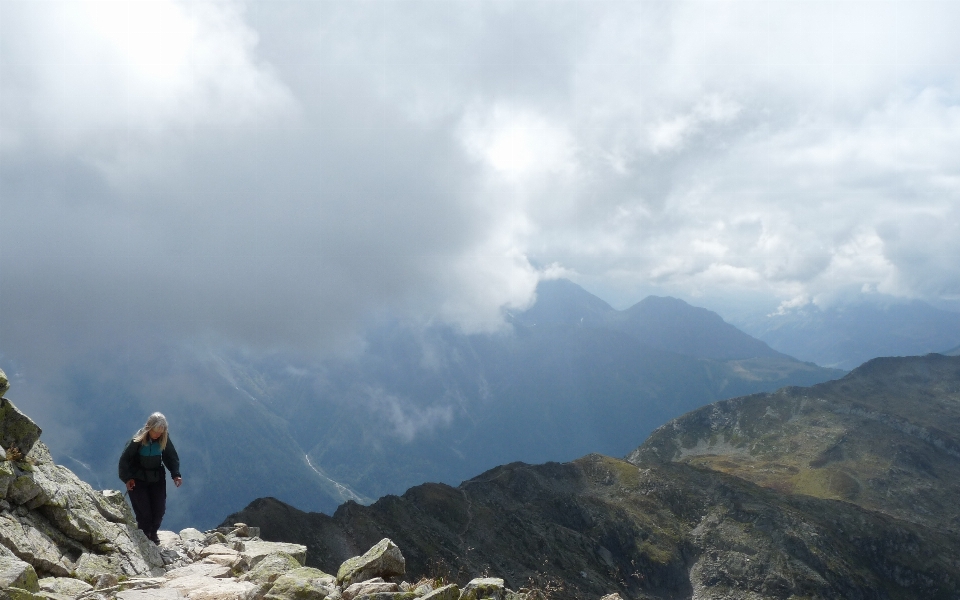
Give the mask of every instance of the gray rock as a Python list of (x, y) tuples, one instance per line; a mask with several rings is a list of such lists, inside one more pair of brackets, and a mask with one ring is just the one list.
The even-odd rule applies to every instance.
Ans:
[(11, 503), (18, 505), (26, 504), (44, 492), (40, 486), (36, 483), (32, 474), (23, 473), (18, 475), (9, 486), (6, 497)]
[(9, 380), (6, 375), (2, 369), (0, 369), (0, 396), (3, 396), (10, 388)]
[(297, 544), (274, 542), (270, 542), (259, 540), (251, 540), (243, 542), (244, 548), (241, 555), (248, 557), (251, 567), (255, 566), (258, 562), (267, 556), (277, 553), (283, 553), (292, 556), (302, 567), (305, 563), (306, 557), (306, 546)]
[(23, 455), (27, 455), (40, 436), (41, 430), (32, 420), (21, 412), (7, 398), (0, 398), (0, 444), (6, 451), (15, 446)]
[(168, 571), (165, 575), (166, 579), (171, 580), (181, 577), (192, 576), (201, 576), (215, 578), (221, 578), (230, 577), (232, 573), (229, 567), (217, 564), (200, 562), (194, 563)]
[(4, 600), (49, 600), (42, 595), (42, 592), (30, 592), (16, 587), (7, 588), (0, 591), (0, 597)]
[(449, 584), (432, 591), (422, 597), (422, 600), (458, 600), (460, 596), (461, 592), (459, 588), (456, 584)]
[(499, 578), (477, 578), (470, 581), (463, 590), (460, 596), (460, 600), (479, 600), (485, 598), (491, 598), (497, 600), (503, 600), (505, 591), (504, 584), (504, 580)]
[(17, 479), (18, 475), (13, 465), (4, 459), (5, 460), (0, 460), (0, 499), (6, 499), (10, 485)]
[[(24, 517), (8, 514), (0, 514), (0, 542), (22, 560), (30, 564), (35, 568), (55, 576), (69, 576), (72, 566), (71, 556), (79, 556), (75, 545), (71, 545), (70, 541), (47, 522), (41, 516), (29, 513)], [(72, 554), (64, 555), (65, 550)]]
[(342, 590), (342, 594), (343, 600), (352, 600), (357, 597), (382, 592), (396, 592), (400, 590), (398, 584), (385, 582), (380, 578), (352, 584)]
[(350, 558), (341, 565), (338, 571), (337, 578), (338, 582), (344, 586), (378, 577), (404, 576), (405, 572), (405, 560), (399, 549), (389, 538), (385, 538), (361, 556)]
[(191, 541), (202, 542), (207, 536), (195, 528), (187, 528), (180, 531), (179, 535), (182, 541), (185, 542)]
[(103, 573), (90, 578), (94, 583), (94, 588), (97, 590), (101, 590), (111, 588), (117, 586), (119, 582), (119, 578), (113, 573)]
[(299, 568), (302, 566), (295, 558), (282, 552), (278, 552), (261, 558), (254, 567), (240, 577), (240, 581), (248, 581), (263, 586), (272, 583), (281, 576), (286, 573)]
[(258, 594), (259, 588), (250, 582), (240, 582), (233, 579), (208, 577), (197, 575), (176, 578), (165, 583), (161, 589), (170, 589), (179, 590), (183, 595), (188, 597), (192, 600), (254, 600)]
[(55, 577), (48, 577), (39, 580), (39, 587), (41, 591), (49, 592), (63, 595), (71, 597), (75, 597), (87, 592), (93, 590), (93, 586), (85, 582), (75, 578)]
[(12, 587), (20, 588), (29, 591), (39, 591), (38, 579), (35, 570), (30, 564), (16, 558), (10, 557), (0, 557), (0, 588), (4, 589)]
[(339, 595), (336, 578), (317, 569), (306, 567), (300, 567), (278, 577), (264, 597), (264, 600), (324, 600), (329, 597)]
[(182, 591), (177, 589), (173, 589), (159, 588), (161, 589), (137, 590), (127, 590), (116, 593), (116, 600), (180, 600), (186, 598)]
[(135, 518), (129, 505), (124, 498), (124, 494), (117, 490), (101, 490), (99, 501), (94, 503), (101, 515), (109, 521), (120, 524), (131, 524), (135, 522)]

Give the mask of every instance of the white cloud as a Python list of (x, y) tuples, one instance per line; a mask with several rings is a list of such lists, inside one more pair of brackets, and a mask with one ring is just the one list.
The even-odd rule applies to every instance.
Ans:
[(576, 168), (574, 140), (561, 124), (556, 123), (532, 110), (498, 104), (489, 108), (472, 107), (467, 110), (461, 125), (461, 138), (468, 154), (483, 162), (496, 173), (513, 180), (532, 175), (561, 174), (571, 175)]
[(374, 421), (385, 421), (393, 435), (406, 443), (414, 441), (418, 436), (431, 434), (438, 429), (449, 426), (453, 419), (453, 407), (448, 405), (418, 406), (408, 400), (387, 392), (381, 388), (368, 386), (362, 390), (364, 400), (369, 406)]
[(206, 129), (222, 130), (255, 124), (293, 109), (295, 100), (270, 66), (255, 56), (259, 36), (243, 21), (243, 4), (234, 1), (176, 0), (53, 0), (40, 3), (5, 1), (2, 50), (7, 59), (3, 68), (4, 92), (7, 97), (4, 122), (5, 138), (23, 142), (28, 139), (53, 147), (59, 152), (83, 156), (97, 163), (127, 158), (145, 146), (155, 152), (159, 140), (193, 136)]
[(567, 272), (624, 295), (654, 284), (663, 293), (771, 294), (787, 304), (821, 300), (841, 286), (925, 299), (960, 295), (960, 100), (960, 38), (952, 32), (960, 6), (944, 2), (744, 2), (736, 1), (625, 2), (287, 3), (278, 5), (162, 0), (43, 2), (3, 1), (1, 22), (0, 201), (6, 226), (0, 260), (6, 328), (10, 323), (123, 332), (122, 321), (186, 332), (211, 328), (230, 338), (263, 345), (330, 339), (356, 327), (373, 311), (454, 321), (468, 331), (491, 331), (502, 325), (502, 309), (527, 306), (539, 279)]

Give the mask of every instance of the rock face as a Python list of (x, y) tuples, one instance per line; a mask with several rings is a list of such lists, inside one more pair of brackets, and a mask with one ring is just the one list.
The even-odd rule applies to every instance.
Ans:
[(135, 526), (132, 514), (120, 493), (115, 491), (96, 491), (64, 467), (54, 464), (46, 447), (39, 439), (41, 430), (9, 400), (3, 397), (0, 401), (0, 437), (4, 446), (4, 460), (0, 464), (0, 544), (12, 556), (30, 565), (40, 577), (67, 577), (73, 574), (89, 575), (107, 572), (120, 576), (131, 577), (162, 573), (163, 562), (157, 549)]
[(273, 499), (261, 499), (229, 518), (260, 526), (264, 537), (278, 536), (308, 545), (308, 564), (329, 570), (386, 536), (403, 548), (408, 577), (443, 575), (463, 586), (465, 576), (487, 572), (503, 577), (506, 588), (534, 587), (549, 590), (552, 598), (597, 598), (614, 591), (624, 598), (756, 599), (761, 598), (957, 598), (960, 594), (960, 533), (957, 524), (960, 463), (960, 358), (934, 356), (872, 361), (841, 380), (807, 388), (793, 388), (720, 402), (666, 424), (625, 461), (593, 454), (570, 463), (532, 466), (518, 463), (498, 467), (456, 487), (426, 483), (367, 507), (347, 502), (332, 516), (300, 512)]

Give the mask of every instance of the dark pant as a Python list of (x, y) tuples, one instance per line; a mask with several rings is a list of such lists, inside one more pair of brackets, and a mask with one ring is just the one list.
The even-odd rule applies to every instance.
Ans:
[(165, 512), (166, 490), (166, 483), (164, 478), (159, 481), (150, 483), (136, 479), (134, 489), (129, 492), (130, 500), (136, 517), (138, 528), (143, 531), (150, 540), (159, 543), (157, 533), (159, 529)]

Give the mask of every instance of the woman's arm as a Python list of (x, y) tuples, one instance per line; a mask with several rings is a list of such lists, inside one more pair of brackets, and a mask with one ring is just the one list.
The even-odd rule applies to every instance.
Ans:
[(181, 486), (182, 480), (180, 469), (180, 463), (178, 455), (174, 445), (168, 436), (166, 447), (162, 453), (163, 464), (170, 470), (171, 477), (177, 487)]

